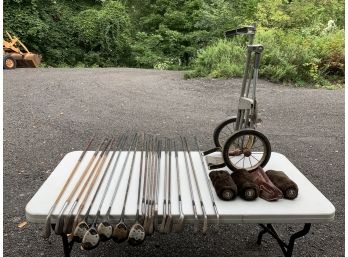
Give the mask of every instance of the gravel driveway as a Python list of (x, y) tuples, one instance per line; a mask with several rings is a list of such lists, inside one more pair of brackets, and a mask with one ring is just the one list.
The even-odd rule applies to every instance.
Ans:
[[(104, 69), (20, 69), (4, 72), (4, 253), (6, 257), (31, 256), (63, 256), (60, 237), (51, 236), (50, 241), (44, 241), (41, 237), (43, 225), (30, 224), (21, 229), (16, 226), (25, 220), (25, 207), (27, 203), (66, 153), (83, 148), (94, 131), (100, 139), (103, 135), (116, 134), (131, 130), (144, 131), (164, 136), (171, 136), (177, 133), (187, 136), (197, 135), (201, 140), (203, 150), (213, 146), (212, 131), (221, 120), (234, 113), (239, 95), (241, 79), (203, 79), (184, 80), (182, 72), (119, 68)], [(334, 91), (286, 87), (260, 80), (257, 95), (263, 124), (260, 129), (268, 136), (272, 145), (272, 150), (286, 155), (336, 207), (335, 221), (329, 224), (314, 224), (309, 234), (299, 240), (295, 247), (294, 256), (344, 256), (344, 89)], [(256, 240), (259, 229), (256, 225), (221, 225), (219, 229), (212, 227), (206, 236), (192, 234), (190, 229), (179, 235), (154, 235), (146, 239), (145, 243), (138, 247), (108, 242), (89, 252), (81, 252), (75, 244), (72, 256), (223, 256), (282, 256), (280, 248), (268, 235), (264, 237), (263, 245), (257, 246)], [(280, 226), (281, 235), (286, 235), (301, 228), (297, 226)]]

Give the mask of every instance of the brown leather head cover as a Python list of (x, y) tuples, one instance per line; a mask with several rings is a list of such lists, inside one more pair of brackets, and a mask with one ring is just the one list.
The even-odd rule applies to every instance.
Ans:
[(260, 192), (260, 197), (268, 201), (274, 201), (283, 198), (283, 194), (282, 193), (272, 182), (265, 173), (262, 167), (258, 167), (258, 168), (250, 173), (251, 177), (252, 180), (259, 186)]

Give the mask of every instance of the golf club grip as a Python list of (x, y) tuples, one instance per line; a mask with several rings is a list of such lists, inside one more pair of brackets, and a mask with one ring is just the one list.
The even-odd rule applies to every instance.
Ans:
[(92, 165), (105, 141), (107, 139), (106, 136), (100, 144), (98, 148), (94, 153), (87, 166), (83, 172), (79, 179), (75, 185), (75, 186), (69, 196), (67, 200), (69, 202), (70, 202), (78, 189), (83, 180), (85, 176), (88, 172)]
[[(77, 162), (71, 171), (69, 176), (62, 188), (59, 194), (54, 203), (54, 205), (57, 205), (59, 201), (66, 189), (71, 179), (74, 175), (79, 167), (85, 154), (88, 150), (94, 140), (95, 136), (94, 134), (93, 136), (90, 140), (85, 149), (80, 156)], [(53, 212), (53, 209), (52, 210)]]
[[(81, 205), (77, 214), (76, 217), (78, 217), (83, 208), (90, 193), (98, 177), (107, 157), (108, 153), (107, 152), (106, 154), (107, 148), (109, 152), (109, 145), (111, 148), (111, 142), (114, 140), (109, 140), (108, 144), (107, 144), (105, 149), (103, 153), (102, 153), (103, 155), (99, 164), (95, 164), (98, 165), (91, 182), (86, 192), (82, 201), (81, 200)], [(95, 199), (95, 197), (92, 201), (91, 206)], [(84, 191), (82, 189), (80, 193)], [(82, 205), (82, 209), (81, 207)]]

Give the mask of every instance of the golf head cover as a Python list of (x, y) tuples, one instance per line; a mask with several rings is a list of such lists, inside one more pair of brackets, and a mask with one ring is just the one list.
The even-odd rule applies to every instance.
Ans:
[(215, 170), (211, 172), (210, 171), (209, 175), (215, 190), (219, 198), (226, 201), (231, 200), (235, 198), (237, 194), (237, 187), (230, 175), (227, 171), (223, 170)]
[(263, 169), (259, 166), (257, 169), (251, 172), (250, 173), (253, 180), (259, 187), (260, 189), (260, 197), (268, 201), (274, 201), (283, 198), (283, 195), (280, 189), (277, 188), (268, 177), (265, 173)]
[(250, 173), (246, 170), (245, 169), (241, 169), (232, 173), (231, 176), (233, 180), (236, 184), (238, 189), (238, 195), (245, 200), (250, 201), (257, 199), (259, 195), (260, 191), (259, 192), (259, 187), (253, 180)]
[(282, 171), (281, 171), (270, 170), (266, 171), (266, 174), (275, 186), (281, 190), (284, 196), (284, 198), (292, 200), (295, 199), (298, 195), (298, 188), (297, 184), (293, 181)]

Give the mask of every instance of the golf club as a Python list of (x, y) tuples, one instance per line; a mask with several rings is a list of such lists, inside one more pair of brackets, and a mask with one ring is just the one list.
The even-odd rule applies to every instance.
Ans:
[(55, 201), (51, 207), (48, 213), (45, 224), (45, 228), (43, 236), (45, 239), (49, 238), (49, 237), (51, 233), (51, 216), (68, 185), (74, 175), (76, 171), (79, 167), (86, 153), (94, 140), (95, 136), (94, 134), (93, 136), (88, 143), (85, 149), (80, 156), (77, 162), (71, 171), (69, 176), (66, 181), (61, 190)]

